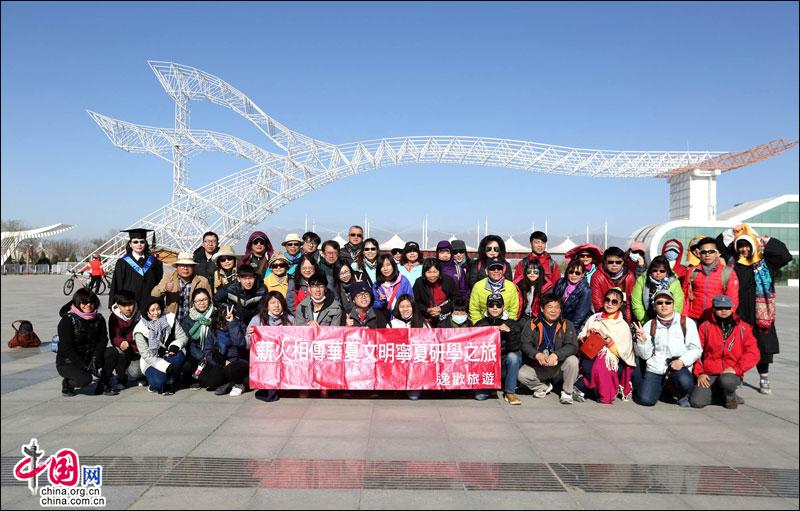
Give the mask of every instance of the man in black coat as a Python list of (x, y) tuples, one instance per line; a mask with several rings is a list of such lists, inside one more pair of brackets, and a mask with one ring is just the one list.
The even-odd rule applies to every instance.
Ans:
[(216, 263), (212, 259), (213, 255), (219, 251), (219, 239), (216, 233), (209, 231), (204, 234), (202, 240), (202, 245), (193, 252), (193, 259), (197, 264), (195, 268), (195, 273), (206, 278), (213, 286)]

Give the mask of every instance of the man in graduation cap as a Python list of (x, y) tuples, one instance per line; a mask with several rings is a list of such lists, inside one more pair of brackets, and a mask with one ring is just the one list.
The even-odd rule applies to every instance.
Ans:
[[(109, 294), (109, 308), (113, 303), (117, 292), (124, 289), (133, 292), (140, 310), (143, 310), (152, 290), (161, 280), (163, 276), (163, 264), (158, 258), (150, 253), (150, 247), (147, 240), (147, 233), (153, 230), (138, 228), (121, 231), (129, 233), (129, 241), (126, 246), (126, 255), (117, 260), (114, 271)], [(155, 245), (155, 235), (153, 235), (153, 245)]]

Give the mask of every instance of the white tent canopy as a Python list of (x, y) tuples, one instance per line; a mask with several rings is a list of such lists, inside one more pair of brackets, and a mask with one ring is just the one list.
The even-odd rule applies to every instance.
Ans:
[(333, 241), (335, 241), (342, 247), (348, 242), (345, 240), (337, 233), (337, 235), (333, 238)]
[(527, 247), (521, 244), (514, 239), (513, 236), (509, 236), (509, 238), (505, 240), (506, 252), (530, 252), (530, 246)]
[(380, 249), (383, 251), (388, 251), (397, 248), (404, 248), (405, 242), (395, 233), (390, 239), (380, 244)]
[(547, 249), (552, 254), (557, 254), (562, 255), (564, 254), (578, 245), (572, 241), (568, 236), (564, 241), (554, 247)]

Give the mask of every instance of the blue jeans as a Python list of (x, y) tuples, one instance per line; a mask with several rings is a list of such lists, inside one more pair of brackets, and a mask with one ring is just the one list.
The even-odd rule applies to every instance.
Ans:
[[(664, 376), (647, 371), (643, 371), (640, 385), (636, 389), (639, 404), (646, 406), (653, 406), (659, 399), (663, 391), (665, 380)], [(672, 388), (672, 392), (677, 399), (681, 399), (687, 397), (691, 392), (694, 386), (694, 377), (685, 367), (678, 371), (671, 371), (667, 379)]]
[[(158, 391), (163, 391), (165, 384), (173, 384), (175, 376), (171, 373), (169, 376), (165, 373), (153, 367), (148, 367), (145, 372), (145, 375), (151, 390)], [(175, 375), (179, 375), (181, 369), (185, 360), (185, 356), (183, 352), (179, 352), (172, 356), (166, 356), (162, 358), (174, 367)]]
[(522, 364), (522, 360), (521, 351), (514, 351), (502, 356), (501, 363), (501, 368), (503, 384), (503, 391), (506, 393), (516, 393), (517, 384), (519, 371)]

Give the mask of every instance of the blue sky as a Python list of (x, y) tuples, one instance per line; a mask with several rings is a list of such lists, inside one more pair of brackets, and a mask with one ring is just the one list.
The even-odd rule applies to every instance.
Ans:
[[(673, 4), (517, 3), (319, 3), (297, 4), (213, 3), (2, 3), (2, 219), (20, 218), (35, 226), (61, 222), (79, 224), (70, 237), (91, 237), (125, 226), (169, 201), (172, 168), (153, 156), (128, 154), (113, 147), (87, 115), (86, 108), (134, 123), (172, 127), (173, 105), (146, 64), (148, 59), (173, 61), (203, 69), (233, 84), (274, 117), (294, 130), (335, 143), (404, 135), (467, 135), (507, 138), (578, 147), (624, 150), (742, 150), (781, 137), (798, 138), (798, 3), (677, 3)], [(427, 213), (431, 229), (460, 233), (489, 218), (490, 230), (503, 234), (522, 233), (548, 219), (550, 233), (583, 233), (587, 223), (597, 231), (607, 217), (611, 233), (625, 236), (640, 226), (667, 220), (668, 190), (666, 180), (613, 180), (541, 175), (506, 169), (434, 165), (389, 168), (339, 181), (289, 204), (262, 224), (268, 232), (275, 227), (302, 230), (306, 214), (322, 225), (343, 229), (369, 215), (373, 226), (399, 231), (418, 224)], [(772, 159), (722, 175), (718, 182), (718, 210), (752, 199), (798, 192), (798, 149)], [(191, 127), (227, 132), (270, 149), (265, 136), (230, 110), (192, 102)], [(194, 187), (248, 166), (242, 160), (222, 155), (202, 155), (189, 162)]]

